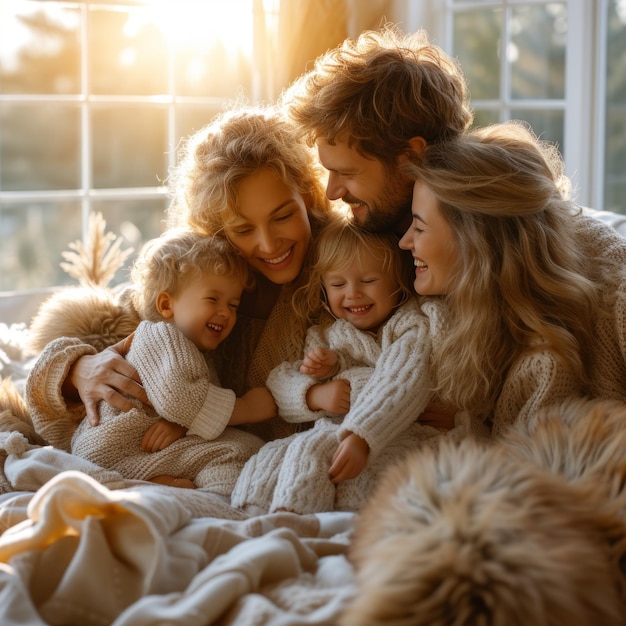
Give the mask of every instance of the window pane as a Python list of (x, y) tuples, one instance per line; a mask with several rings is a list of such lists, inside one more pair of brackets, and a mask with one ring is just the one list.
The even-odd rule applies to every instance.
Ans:
[(183, 96), (207, 96), (234, 99), (242, 90), (250, 96), (252, 83), (251, 55), (253, 36), (252, 3), (248, 0), (204, 0), (200, 3), (194, 0), (178, 1), (176, 8), (172, 2), (168, 10), (166, 2), (162, 14), (156, 18), (169, 33), (176, 52), (176, 94)]
[(211, 122), (213, 118), (224, 110), (222, 106), (216, 107), (187, 108), (179, 109), (176, 116), (177, 143), (175, 147), (177, 150), (180, 147), (181, 141)]
[(167, 173), (167, 113), (164, 107), (122, 106), (94, 107), (92, 114), (93, 142), (93, 184), (94, 188), (155, 187), (161, 185)]
[(251, 59), (245, 56), (241, 50), (230, 51), (218, 40), (207, 40), (211, 44), (207, 50), (200, 50), (187, 47), (181, 50), (176, 57), (176, 89), (179, 96), (207, 96), (233, 98), (242, 90), (249, 95), (251, 91), (252, 77)]
[(458, 57), (469, 85), (472, 100), (491, 99), (497, 99), (500, 94), (500, 54), (502, 23), (502, 11), (489, 9), (464, 12), (459, 12), (454, 15), (453, 35), (454, 51), (454, 56)]
[(133, 248), (133, 252), (111, 282), (111, 285), (116, 285), (129, 280), (130, 268), (141, 248), (145, 242), (160, 235), (166, 228), (165, 222), (167, 218), (165, 211), (168, 204), (167, 198), (147, 200), (97, 201), (92, 204), (94, 212), (101, 212), (106, 223), (106, 230), (122, 238), (122, 249)]
[(39, 3), (10, 0), (3, 0), (0, 4), (0, 83), (3, 93), (24, 94), (38, 93), (55, 94), (79, 93), (80, 89), (80, 61), (79, 38), (80, 14), (77, 9), (64, 7), (55, 2)]
[(545, 5), (517, 8), (512, 11), (511, 26), (511, 41), (508, 47), (508, 59), (511, 65), (511, 95), (513, 99), (530, 99), (537, 98), (560, 99), (564, 97), (565, 55), (567, 28), (567, 9), (564, 4), (550, 3)]
[(626, 213), (626, 3), (622, 0), (612, 0), (609, 4), (607, 47), (606, 108), (605, 155), (604, 210)]
[(9, 103), (0, 103), (0, 128), (2, 140), (0, 144), (0, 189), (7, 191), (20, 190), (42, 190), (75, 189), (80, 187), (80, 112), (78, 106), (50, 103), (45, 105), (26, 103), (19, 104)]
[(127, 10), (107, 10), (95, 9), (90, 11), (88, 24), (89, 40), (89, 64), (91, 80), (91, 91), (96, 94), (111, 95), (125, 94), (146, 95), (163, 94), (168, 92), (168, 58), (165, 36), (148, 17), (148, 12), (142, 8), (132, 8)]
[(476, 109), (474, 112), (473, 127), (478, 127), (485, 126), (496, 123), (500, 121), (500, 116), (499, 111), (489, 110), (484, 110)]
[(0, 290), (15, 290), (77, 283), (59, 265), (63, 260), (60, 251), (67, 250), (68, 244), (81, 238), (81, 208), (78, 202), (32, 202), (27, 204), (17, 203), (0, 203), (0, 239), (2, 243), (0, 250)]
[(511, 110), (511, 119), (523, 120), (529, 123), (536, 135), (543, 139), (557, 144), (562, 155), (565, 149), (564, 128), (564, 113), (560, 110), (532, 110), (517, 108)]

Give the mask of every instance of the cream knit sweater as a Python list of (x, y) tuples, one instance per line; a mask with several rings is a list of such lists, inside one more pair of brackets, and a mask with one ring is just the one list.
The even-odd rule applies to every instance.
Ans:
[[(136, 330), (127, 359), (137, 370), (154, 410), (141, 405), (124, 414), (105, 402), (99, 403), (100, 425), (93, 427), (84, 419), (77, 425), (73, 420), (64, 424), (71, 431), (60, 440), (55, 436), (56, 443), (64, 443), (71, 436), (71, 452), (107, 469), (115, 470), (128, 479), (149, 479), (162, 473), (192, 480), (200, 487), (206, 487), (222, 495), (229, 495), (239, 472), (245, 462), (263, 443), (253, 435), (227, 426), (236, 398), (231, 390), (221, 388), (214, 368), (201, 352), (174, 326), (165, 322), (142, 322)], [(35, 428), (43, 435), (53, 433), (61, 425), (56, 412), (49, 412), (36, 390), (47, 387), (46, 376), (50, 376), (50, 364), (40, 358), (27, 382), (27, 393), (30, 399)], [(152, 453), (142, 451), (139, 446), (146, 431), (160, 416), (189, 428), (188, 434), (163, 450)]]
[[(616, 399), (626, 403), (626, 240), (610, 226), (590, 216), (582, 215), (575, 218), (578, 235), (578, 246), (588, 260), (590, 276), (597, 272), (600, 286), (600, 301), (596, 316), (595, 334), (591, 353), (583, 357), (591, 377), (591, 397)], [(572, 379), (571, 372), (549, 350), (524, 356), (510, 369), (493, 414), (493, 434), (497, 435), (516, 421), (528, 419), (542, 408), (559, 403), (569, 397), (583, 395)]]
[[(345, 379), (351, 383), (351, 409), (345, 417), (338, 417), (323, 411), (311, 411), (306, 404), (307, 390), (319, 381), (298, 371), (301, 360), (292, 363), (284, 362), (269, 373), (267, 384), (275, 399), (282, 417), (289, 422), (304, 422), (316, 420), (313, 428), (264, 446), (245, 466), (232, 494), (232, 505), (245, 508), (253, 506), (272, 512), (283, 509), (298, 513), (310, 513), (338, 508), (357, 509), (367, 496), (376, 478), (390, 459), (380, 453), (394, 441), (404, 438), (431, 399), (429, 372), (432, 336), (442, 329), (441, 303), (433, 302), (425, 303), (423, 313), (413, 299), (399, 308), (375, 336), (359, 330), (344, 320), (337, 320), (330, 327), (312, 326), (307, 333), (304, 352), (319, 346), (330, 348), (338, 353), (340, 370), (332, 379)], [(344, 489), (350, 491), (345, 502), (336, 502), (336, 491), (327, 474), (334, 453), (340, 441), (351, 431), (366, 440), (370, 449), (369, 460), (360, 480), (369, 486), (356, 491), (350, 489), (347, 480)], [(417, 439), (421, 440), (436, 435), (435, 430), (419, 426)]]

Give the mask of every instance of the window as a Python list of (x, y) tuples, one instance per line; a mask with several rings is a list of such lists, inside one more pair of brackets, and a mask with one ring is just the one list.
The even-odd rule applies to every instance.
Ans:
[[(251, 98), (254, 69), (252, 63), (252, 0), (214, 0), (141, 3), (137, 2), (64, 2), (33, 0), (3, 0), (0, 4), (0, 245), (0, 290), (23, 289), (75, 282), (60, 269), (61, 251), (85, 234), (88, 214), (93, 211), (102, 213), (109, 230), (124, 237), (123, 247), (138, 251), (144, 241), (158, 235), (163, 230), (167, 200), (164, 183), (181, 139), (208, 122), (226, 103), (241, 97)], [(115, 282), (127, 279), (121, 271)]]
[(441, 3), (431, 0), (428, 7), (409, 16), (407, 23), (413, 28), (425, 27), (449, 53), (458, 58), (468, 80), (477, 125), (512, 119), (526, 120), (541, 137), (557, 143), (562, 153), (579, 203), (599, 209), (626, 213), (626, 0), (447, 0)]
[[(0, 291), (26, 289), (75, 282), (59, 266), (68, 243), (84, 237), (90, 212), (102, 212), (109, 230), (123, 237), (123, 247), (138, 251), (144, 241), (162, 232), (168, 200), (164, 184), (182, 140), (234, 100), (269, 97), (263, 88), (275, 72), (259, 37), (277, 41), (280, 0), (0, 0)], [(458, 58), (467, 76), (477, 125), (519, 117), (529, 122), (538, 134), (559, 144), (580, 203), (596, 208), (626, 213), (626, 0), (393, 0), (393, 17), (405, 31), (425, 28), (436, 43)], [(120, 271), (114, 282), (126, 280), (127, 272)], [(272, 51), (283, 59), (287, 53), (282, 48)]]

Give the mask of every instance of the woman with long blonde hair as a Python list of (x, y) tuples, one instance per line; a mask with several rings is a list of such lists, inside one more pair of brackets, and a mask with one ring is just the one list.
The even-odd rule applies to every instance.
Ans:
[(607, 355), (599, 373), (598, 345), (621, 345), (607, 314), (623, 274), (618, 260), (624, 255), (624, 246), (615, 241), (613, 262), (606, 250), (612, 239), (568, 197), (569, 188), (556, 147), (540, 140), (522, 123), (506, 123), (475, 130), (460, 138), (426, 148), (408, 167), (415, 181), (412, 209), (413, 222), (399, 244), (414, 255), (416, 292), (424, 298), (442, 298), (447, 307), (447, 328), (437, 345), (432, 359), (436, 393), (446, 404), (493, 422), (496, 433), (506, 425), (531, 415), (540, 407), (573, 395), (590, 394), (626, 398), (624, 384), (607, 389), (605, 381), (624, 369), (623, 354)]

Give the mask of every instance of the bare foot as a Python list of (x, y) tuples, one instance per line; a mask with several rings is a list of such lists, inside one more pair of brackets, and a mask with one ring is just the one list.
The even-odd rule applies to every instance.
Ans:
[(149, 482), (180, 488), (195, 489), (196, 485), (190, 480), (183, 478), (177, 478), (172, 476), (166, 475), (161, 475), (149, 479)]

